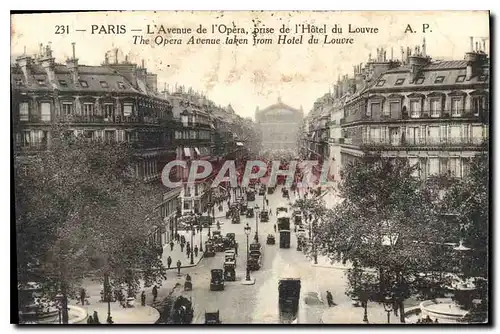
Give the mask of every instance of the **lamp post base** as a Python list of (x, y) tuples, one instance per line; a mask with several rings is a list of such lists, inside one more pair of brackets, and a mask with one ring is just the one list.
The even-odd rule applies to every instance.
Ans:
[(255, 283), (255, 278), (251, 278), (250, 280), (244, 280), (240, 283), (243, 285), (254, 285)]

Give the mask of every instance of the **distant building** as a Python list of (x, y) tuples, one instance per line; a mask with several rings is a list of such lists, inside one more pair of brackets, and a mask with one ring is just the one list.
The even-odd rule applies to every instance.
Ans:
[(290, 150), (298, 152), (298, 131), (301, 125), (304, 116), (302, 108), (298, 109), (294, 108), (283, 103), (280, 98), (279, 98), (277, 103), (261, 110), (257, 107), (255, 114), (256, 123), (257, 123), (260, 129), (262, 138), (262, 150)]

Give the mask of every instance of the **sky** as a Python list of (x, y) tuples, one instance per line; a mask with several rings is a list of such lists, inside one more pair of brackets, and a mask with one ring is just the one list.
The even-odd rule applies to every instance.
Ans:
[[(238, 115), (253, 118), (257, 106), (262, 109), (277, 102), (279, 96), (283, 102), (295, 108), (303, 107), (305, 113), (309, 112), (315, 100), (331, 90), (338, 77), (347, 74), (352, 75), (354, 65), (367, 62), (370, 53), (374, 58), (377, 48), (385, 47), (388, 58), (401, 59), (401, 47), (421, 45), (425, 37), (427, 54), (434, 58), (461, 60), (469, 49), (469, 35), (478, 38), (489, 38), (489, 18), (487, 12), (453, 12), (449, 11), (403, 12), (312, 12), (308, 11), (296, 12), (144, 12), (72, 13), (13, 15), (11, 22), (11, 53), (13, 57), (22, 54), (26, 48), (26, 54), (36, 54), (40, 43), (51, 44), (56, 61), (63, 62), (72, 54), (72, 42), (76, 42), (76, 54), (80, 64), (97, 65), (102, 64), (106, 52), (115, 48), (120, 48), (119, 61), (123, 61), (127, 54), (129, 61), (140, 64), (143, 59), (147, 70), (158, 74), (158, 85), (161, 90), (166, 83), (171, 90), (177, 84), (205, 93), (214, 102), (223, 106), (231, 104)], [(304, 45), (252, 45), (252, 31), (256, 23), (259, 28), (274, 28), (276, 33), (258, 36), (272, 38), (275, 42), (282, 26), (294, 29), (297, 24), (309, 24), (321, 27), (327, 25), (327, 33), (318, 33), (317, 38), (322, 42), (325, 35), (337, 38), (353, 38), (353, 44), (343, 45), (307, 44), (308, 34), (304, 34)], [(162, 34), (162, 38), (181, 38), (185, 43), (181, 45), (155, 45), (153, 41), (157, 34), (146, 34), (148, 24), (151, 31), (160, 26), (166, 28), (193, 28), (195, 38), (221, 38), (223, 45), (185, 45), (191, 35)], [(195, 30), (201, 25), (211, 31), (212, 24), (223, 27), (247, 29), (248, 34), (238, 34), (249, 39), (249, 45), (226, 45), (224, 41), (235, 34), (225, 33), (198, 35)], [(124, 25), (127, 31), (122, 34), (111, 34), (108, 25)], [(153, 37), (148, 45), (134, 44), (134, 35), (141, 35), (147, 39)], [(374, 33), (348, 33), (349, 25), (351, 29), (362, 28), (379, 29)], [(69, 34), (56, 34), (56, 25), (68, 27)], [(98, 27), (97, 32), (104, 24), (106, 34), (91, 33), (93, 24)], [(334, 34), (330, 31), (335, 24), (342, 29), (342, 34)], [(415, 32), (407, 31), (408, 24)], [(423, 32), (424, 25), (428, 25), (427, 32)], [(132, 29), (142, 29), (133, 33)]]

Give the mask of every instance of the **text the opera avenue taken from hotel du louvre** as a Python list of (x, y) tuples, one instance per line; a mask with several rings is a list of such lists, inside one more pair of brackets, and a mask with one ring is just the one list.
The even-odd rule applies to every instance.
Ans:
[(489, 164), (491, 100), (490, 14), (486, 11), (112, 11), (108, 12), (11, 13), (10, 112), (12, 126), (14, 210), (12, 234), (17, 280), (12, 280), (11, 322), (25, 325), (128, 324), (161, 325), (196, 324), (233, 325), (271, 324), (386, 325), (488, 324), (490, 319), (490, 212)]

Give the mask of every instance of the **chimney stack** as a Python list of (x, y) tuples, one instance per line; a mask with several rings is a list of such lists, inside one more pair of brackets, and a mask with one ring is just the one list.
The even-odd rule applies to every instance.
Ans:
[(422, 54), (425, 58), (427, 56), (426, 49), (426, 41), (424, 36), (423, 41), (422, 50)]
[(32, 58), (26, 55), (21, 55), (23, 56), (16, 58), (16, 62), (21, 69), (26, 83), (29, 84), (31, 81), (31, 77), (32, 73), (31, 70), (31, 66), (33, 62)]
[[(55, 60), (52, 56), (52, 51), (50, 47), (50, 43), (46, 46), (45, 51), (45, 53), (42, 52), (41, 56), (39, 60), (40, 63), (45, 70), (47, 74), (48, 80), (51, 84), (55, 84)], [(43, 47), (42, 46), (42, 51), (43, 51)]]
[(141, 63), (143, 70), (145, 67), (145, 63), (144, 59), (142, 59)]
[(470, 53), (474, 52), (474, 47), (473, 49), (474, 44), (474, 40), (473, 36), (470, 36), (470, 51), (468, 52), (472, 52)]
[(118, 50), (119, 52), (118, 48), (115, 48), (115, 58), (114, 63), (117, 64), (118, 64)]
[(78, 82), (79, 73), (78, 75), (78, 60), (76, 57), (76, 44), (74, 41), (72, 44), (72, 59), (69, 59), (66, 61), (68, 69), (69, 69), (72, 76), (72, 80), (74, 84)]

